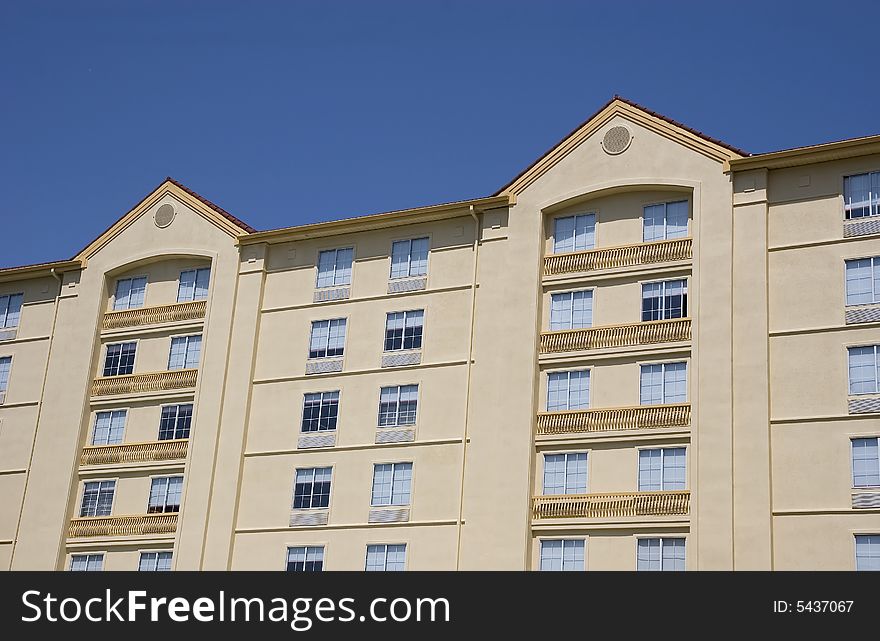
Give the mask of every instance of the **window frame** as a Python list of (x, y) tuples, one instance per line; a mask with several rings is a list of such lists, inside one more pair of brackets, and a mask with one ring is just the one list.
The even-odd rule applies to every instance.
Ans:
[[(847, 391), (847, 397), (862, 396), (867, 396), (880, 394), (880, 372), (878, 372), (878, 366), (880, 366), (880, 343), (876, 344), (868, 344), (859, 343), (844, 346), (846, 353)], [(873, 391), (861, 392), (852, 392), (852, 378), (851, 349), (874, 348), (874, 356), (873, 377), (874, 387)]]
[(14, 354), (9, 354), (7, 355), (0, 355), (0, 361), (4, 361), (8, 359), (9, 364), (7, 370), (5, 383), (0, 387), (0, 405), (3, 405), (8, 394), (11, 383), (12, 377), (13, 366), (15, 359)]
[[(343, 246), (335, 246), (322, 249), (317, 249), (315, 261), (315, 288), (320, 290), (352, 286), (355, 261), (355, 244)], [(347, 282), (336, 282), (338, 270), (337, 264), (339, 251), (351, 250), (351, 263), (348, 270), (349, 273)], [(321, 255), (332, 251), (334, 255), (333, 263), (332, 280), (330, 284), (321, 285)]]
[(876, 537), (880, 538), (880, 530), (872, 530), (868, 531), (853, 531), (852, 534), (853, 555), (854, 565), (853, 567), (854, 571), (871, 571), (867, 569), (859, 570), (858, 538), (863, 537)]
[[(413, 503), (414, 477), (415, 468), (414, 461), (410, 460), (408, 461), (400, 461), (378, 462), (373, 463), (373, 473), (371, 481), (371, 491), (370, 508), (400, 508), (411, 507)], [(391, 490), (390, 488), (388, 503), (376, 503), (375, 490), (377, 467), (388, 465), (392, 466), (391, 475)], [(409, 481), (406, 494), (409, 498), (408, 502), (404, 503), (395, 503), (394, 498), (395, 476), (397, 472), (398, 466), (405, 466), (409, 465)]]
[(847, 197), (846, 188), (848, 179), (863, 176), (867, 176), (870, 184), (873, 180), (873, 176), (877, 175), (878, 184), (880, 181), (880, 169), (869, 169), (869, 170), (848, 174), (842, 174), (841, 178), (840, 189), (841, 199), (843, 203), (843, 217), (845, 222), (850, 221), (855, 221), (875, 217), (880, 215), (880, 198), (876, 198), (876, 213), (871, 213), (875, 201), (874, 194), (869, 186), (868, 214), (854, 217), (849, 213), (853, 210), (852, 203), (847, 203)]
[[(336, 390), (330, 390), (314, 392), (303, 392), (303, 401), (301, 406), (300, 429), (300, 434), (318, 434), (328, 432), (337, 432), (340, 417), (341, 397), (341, 389)], [(321, 429), (320, 425), (322, 420), (321, 411), (324, 406), (324, 394), (336, 394), (336, 409), (335, 422), (333, 428)], [(307, 420), (305, 415), (307, 398), (310, 395), (320, 395), (321, 397), (318, 407), (319, 414), (317, 419), (307, 419), (310, 420), (317, 420), (318, 424), (318, 428), (314, 430), (306, 430), (305, 421)]]
[[(103, 350), (104, 353), (103, 364), (101, 368), (101, 378), (120, 376), (129, 376), (135, 374), (137, 367), (137, 358), (139, 350), (139, 339), (135, 339), (131, 340), (128, 340), (116, 342), (106, 343)], [(131, 366), (131, 372), (123, 374), (118, 373), (109, 375), (105, 374), (107, 367), (107, 358), (110, 347), (129, 345), (129, 344), (134, 345), (134, 353)], [(120, 363), (122, 358), (122, 354), (120, 351)]]
[[(690, 458), (688, 445), (684, 444), (675, 444), (673, 445), (645, 445), (636, 447), (637, 454), (636, 467), (638, 492), (678, 492), (689, 491)], [(653, 451), (659, 449), (661, 453), (660, 462), (660, 490), (642, 490), (641, 471), (641, 453), (647, 451)], [(681, 489), (664, 489), (666, 483), (665, 450), (684, 449), (684, 487)]]
[[(177, 514), (181, 513), (184, 494), (184, 474), (162, 474), (150, 476), (150, 490), (147, 503), (147, 514)], [(176, 511), (168, 510), (168, 498), (171, 487), (171, 479), (180, 478), (180, 499)], [(162, 509), (157, 511), (151, 511), (152, 507), (153, 486), (155, 482), (165, 480), (164, 497), (161, 505)]]
[[(659, 405), (669, 405), (688, 404), (690, 396), (689, 383), (689, 359), (686, 358), (681, 360), (661, 361), (641, 361), (637, 362), (639, 369), (639, 407), (647, 407)], [(661, 366), (661, 375), (662, 379), (661, 388), (661, 402), (657, 403), (644, 403), (642, 397), (643, 384), (642, 383), (644, 368), (659, 366)], [(684, 364), (684, 375), (685, 397), (683, 401), (678, 401), (670, 402), (667, 398), (666, 366)]]
[[(588, 550), (587, 551), (589, 535), (578, 538), (554, 537), (541, 537), (538, 539), (537, 562), (537, 571), (544, 572), (552, 572), (557, 570), (543, 568), (543, 564), (544, 558), (543, 554), (545, 542), (562, 542), (561, 551), (562, 555), (560, 559), (561, 566), (559, 570), (563, 572), (568, 571), (575, 572), (587, 570)], [(572, 543), (582, 542), (583, 546), (583, 565), (581, 569), (566, 570), (564, 566), (565, 562), (565, 547), (567, 542)]]
[[(177, 282), (178, 282), (178, 291), (176, 295), (176, 303), (183, 303), (194, 302), (208, 299), (210, 295), (212, 278), (213, 264), (206, 267), (191, 267), (179, 270)], [(187, 299), (181, 300), (181, 289), (183, 281), (183, 274), (188, 272), (195, 272), (193, 284), (193, 293), (191, 298)], [(204, 298), (196, 298), (196, 289), (198, 281), (198, 272), (207, 270), (209, 274), (208, 284)]]
[[(92, 421), (91, 432), (89, 440), (89, 445), (95, 447), (120, 445), (125, 443), (125, 429), (127, 425), (128, 413), (128, 408), (123, 408), (119, 409), (104, 409), (96, 410)], [(120, 413), (123, 415), (121, 439), (116, 443), (95, 443), (95, 439), (97, 435), (97, 428), (100, 415), (105, 414), (109, 414), (110, 422), (108, 426), (108, 438), (112, 434), (114, 414)]]
[[(639, 308), (640, 322), (643, 323), (679, 320), (690, 318), (689, 313), (689, 302), (690, 276), (682, 276), (684, 277), (667, 278), (639, 281), (640, 288), (639, 297)], [(644, 307), (645, 295), (645, 286), (659, 284), (663, 285), (660, 299), (663, 303), (660, 309), (662, 317), (658, 319), (644, 320), (645, 311)], [(667, 284), (672, 282), (684, 282), (684, 287), (682, 297), (682, 316), (670, 318), (666, 316), (668, 312), (665, 303), (667, 297), (666, 290)]]
[[(136, 275), (120, 277), (115, 280), (113, 295), (110, 302), (110, 311), (115, 312), (136, 309), (141, 309), (146, 307), (146, 296), (149, 283), (149, 273), (141, 273)], [(117, 308), (118, 294), (119, 283), (127, 280), (132, 282), (139, 279), (144, 279), (144, 286), (143, 301), (140, 306), (130, 306), (131, 292), (131, 287), (129, 287), (129, 303), (127, 307)]]
[[(414, 278), (427, 278), (430, 271), (430, 260), (432, 240), (431, 234), (412, 236), (403, 238), (391, 239), (391, 246), (389, 250), (389, 265), (388, 276), (389, 281), (400, 280)], [(413, 259), (412, 242), (423, 239), (427, 241), (427, 252), (425, 260), (425, 267), (424, 274), (412, 274), (412, 267)], [(409, 246), (407, 253), (407, 266), (406, 275), (394, 276), (394, 244), (408, 242)]]
[[(166, 371), (178, 371), (190, 369), (199, 369), (201, 364), (204, 341), (204, 336), (202, 332), (191, 334), (177, 334), (169, 336), (169, 350)], [(183, 339), (186, 341), (183, 353), (183, 366), (178, 368), (172, 368), (171, 364), (175, 342)], [(192, 340), (198, 338), (198, 350), (199, 354), (198, 359), (194, 366), (188, 366), (190, 347)]]
[[(593, 450), (590, 447), (585, 449), (569, 450), (558, 450), (542, 452), (541, 467), (541, 496), (575, 496), (590, 493), (590, 483), (592, 454)], [(564, 475), (563, 494), (548, 494), (546, 481), (547, 475), (547, 456), (565, 456), (563, 476)], [(585, 479), (583, 492), (568, 492), (567, 482), (568, 480), (568, 457), (576, 455), (584, 455), (585, 459)]]
[[(161, 572), (172, 571), (173, 553), (173, 549), (171, 550), (166, 549), (156, 550), (145, 549), (143, 550), (138, 550), (139, 554), (138, 561), (138, 572)], [(144, 555), (148, 555), (151, 554), (156, 554), (155, 568), (143, 569), (141, 567)], [(169, 566), (167, 570), (159, 569), (158, 567), (160, 555), (167, 554), (169, 555)]]
[[(284, 564), (284, 572), (325, 572), (325, 567), (327, 551), (327, 544), (322, 542), (313, 544), (288, 544), (285, 549)], [(290, 555), (291, 551), (296, 549), (303, 549), (304, 553), (303, 565), (305, 566), (308, 562), (308, 553), (310, 549), (320, 549), (321, 553), (321, 557), (320, 561), (321, 565), (321, 569), (306, 569), (305, 567), (301, 570), (290, 569)]]
[[(880, 290), (877, 289), (876, 284), (877, 279), (874, 278), (875, 269), (880, 270), (880, 255), (871, 255), (867, 256), (844, 257), (844, 304), (846, 308), (880, 304)], [(848, 277), (849, 271), (848, 266), (851, 262), (866, 260), (871, 261), (871, 301), (862, 303), (849, 303), (848, 287), (849, 281)]]
[[(590, 365), (585, 367), (580, 367), (573, 369), (547, 370), (545, 379), (546, 385), (544, 410), (548, 413), (579, 411), (587, 411), (591, 408), (592, 398), (592, 387), (593, 373), (594, 366)], [(587, 401), (586, 406), (577, 408), (571, 408), (570, 404), (571, 390), (571, 375), (575, 373), (586, 373), (587, 383)], [(551, 381), (551, 376), (562, 374), (566, 374), (566, 409), (550, 409)]]
[[(337, 359), (344, 358), (348, 336), (348, 316), (335, 318), (312, 320), (310, 322), (310, 330), (308, 335), (307, 354), (307, 360), (312, 361), (327, 359)], [(312, 349), (313, 337), (315, 330), (315, 325), (319, 323), (328, 323), (327, 330), (327, 339), (323, 349), (325, 355), (312, 356)], [(332, 324), (334, 322), (342, 321), (344, 325), (341, 353), (332, 355), (329, 355)]]
[[(643, 235), (642, 243), (649, 243), (683, 239), (691, 237), (691, 225), (693, 213), (692, 201), (688, 196), (680, 199), (648, 202), (642, 205), (642, 215), (641, 215)], [(668, 205), (678, 203), (685, 203), (687, 209), (685, 221), (685, 234), (682, 236), (677, 236), (673, 238), (668, 238)], [(655, 207), (660, 205), (664, 205), (663, 220), (663, 237), (652, 240), (645, 240), (646, 222), (645, 210), (650, 207)]]
[[(332, 505), (334, 477), (334, 465), (319, 465), (321, 466), (303, 467), (295, 467), (293, 481), (291, 507), (292, 511), (299, 512), (317, 510), (329, 510)], [(316, 506), (312, 505), (315, 501), (315, 479), (317, 470), (330, 469), (329, 485), (327, 495), (327, 506)], [(312, 473), (310, 484), (311, 484), (311, 490), (309, 494), (309, 507), (295, 507), (297, 496), (297, 478), (300, 471), (311, 471)]]
[[(73, 552), (68, 555), (68, 560), (66, 564), (66, 571), (71, 572), (78, 571), (76, 572), (84, 571), (86, 572), (91, 571), (95, 571), (97, 572), (104, 571), (104, 563), (106, 555), (106, 551), (93, 551)], [(73, 570), (73, 559), (76, 557), (94, 557), (92, 556), (100, 557), (100, 568), (96, 570), (89, 570), (86, 568), (82, 570)], [(88, 564), (88, 559), (86, 563)]]
[[(687, 571), (688, 561), (687, 553), (688, 547), (688, 537), (685, 533), (680, 535), (674, 534), (667, 535), (661, 534), (637, 534), (635, 537), (635, 572), (649, 572), (653, 571), (668, 572), (674, 572), (678, 571), (683, 572)], [(643, 540), (656, 540), (660, 539), (660, 566), (659, 570), (652, 570), (648, 569), (642, 570), (639, 569), (639, 542)], [(684, 541), (684, 567), (682, 570), (666, 569), (663, 566), (664, 559), (663, 555), (664, 541), (665, 540), (679, 540)]]
[[(595, 310), (596, 291), (598, 287), (589, 287), (559, 291), (553, 291), (548, 293), (547, 314), (548, 324), (547, 331), (553, 332), (562, 331), (573, 331), (579, 329), (593, 328), (593, 318)], [(561, 296), (564, 295), (570, 295), (570, 306), (571, 308), (568, 320), (568, 327), (560, 329), (553, 329), (553, 306), (554, 296)], [(577, 327), (573, 327), (574, 307), (574, 295), (580, 293), (589, 294), (588, 298), (589, 302), (589, 324)]]
[[(598, 208), (593, 210), (573, 212), (555, 215), (551, 217), (551, 232), (550, 236), (551, 240), (550, 255), (572, 254), (595, 250), (598, 246), (599, 214)], [(575, 218), (575, 233), (572, 243), (573, 249), (570, 251), (557, 251), (557, 225), (559, 221), (568, 218)], [(592, 246), (582, 249), (577, 249), (577, 218), (593, 216), (593, 242)]]
[[(21, 325), (21, 316), (24, 306), (24, 291), (11, 293), (0, 294), (0, 299), (5, 298), (7, 299), (5, 308), (0, 311), (0, 330), (9, 330), (17, 328)], [(18, 307), (18, 318), (15, 325), (8, 325), (9, 317), (10, 301), (16, 297), (22, 297)]]
[(851, 477), (852, 489), (873, 489), (880, 488), (880, 483), (872, 485), (857, 485), (855, 477), (855, 452), (854, 441), (859, 440), (873, 440), (877, 441), (878, 454), (877, 463), (877, 474), (880, 479), (880, 436), (872, 435), (863, 436), (855, 435), (849, 436), (850, 446)]
[[(396, 543), (373, 543), (367, 542), (365, 550), (365, 560), (364, 571), (380, 571), (384, 572), (403, 571), (407, 571), (409, 562), (408, 544), (404, 542)], [(402, 569), (388, 570), (388, 548), (392, 546), (402, 546), (404, 556)], [(377, 547), (382, 545), (383, 549), (383, 566), (381, 570), (369, 569), (369, 552), (371, 547)]]
[[(426, 311), (424, 307), (420, 309), (414, 309), (398, 311), (386, 312), (386, 320), (383, 341), (383, 353), (419, 351), (423, 348), (425, 333), (425, 325)], [(400, 341), (401, 347), (397, 348), (388, 348), (388, 334), (389, 330), (388, 326), (391, 315), (403, 314), (403, 326)], [(406, 347), (407, 333), (407, 323), (410, 314), (416, 313), (421, 313), (421, 325), (415, 327), (419, 328), (418, 337), (418, 347)]]
[[(387, 385), (379, 387), (379, 392), (377, 422), (377, 429), (389, 429), (413, 427), (417, 425), (419, 416), (418, 411), (420, 400), (421, 387), (420, 383), (403, 383), (396, 385)], [(412, 423), (400, 423), (400, 415), (401, 397), (404, 387), (414, 387), (416, 388), (415, 399), (415, 416)], [(383, 425), (381, 420), (382, 414), (382, 389), (398, 388), (395, 403), (396, 407), (395, 411), (396, 423)]]
[[(77, 518), (104, 518), (112, 516), (114, 512), (118, 478), (95, 478), (95, 479), (82, 480), (79, 495), (79, 508), (77, 511)], [(112, 496), (108, 513), (100, 515), (96, 514), (92, 515), (85, 515), (83, 514), (86, 491), (89, 484), (98, 484), (99, 488), (95, 503), (95, 512), (98, 512), (97, 508), (100, 502), (101, 489), (99, 485), (103, 483), (113, 483)]]
[[(195, 414), (195, 405), (193, 402), (185, 403), (173, 403), (160, 406), (160, 417), (157, 435), (157, 441), (182, 440), (190, 438), (192, 433), (192, 426)], [(162, 423), (165, 418), (165, 409), (175, 407), (174, 426), (174, 436), (171, 438), (161, 438), (163, 427)], [(190, 407), (189, 426), (187, 429), (187, 437), (177, 436), (179, 428), (178, 424), (180, 420), (180, 407)]]

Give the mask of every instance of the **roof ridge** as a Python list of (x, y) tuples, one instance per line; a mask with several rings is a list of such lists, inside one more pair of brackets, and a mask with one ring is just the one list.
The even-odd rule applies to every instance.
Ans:
[(251, 226), (213, 202), (209, 200), (170, 176), (166, 176), (162, 184), (166, 182), (170, 182), (229, 220), (242, 229), (249, 233), (255, 233), (259, 230)]

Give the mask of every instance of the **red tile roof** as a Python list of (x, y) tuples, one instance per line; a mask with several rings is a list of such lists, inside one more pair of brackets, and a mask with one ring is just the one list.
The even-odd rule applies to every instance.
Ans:
[(201, 201), (201, 202), (229, 220), (234, 224), (243, 230), (249, 233), (255, 233), (257, 230), (201, 195), (195, 192), (181, 183), (169, 176), (162, 182), (168, 181), (175, 185), (187, 193)]

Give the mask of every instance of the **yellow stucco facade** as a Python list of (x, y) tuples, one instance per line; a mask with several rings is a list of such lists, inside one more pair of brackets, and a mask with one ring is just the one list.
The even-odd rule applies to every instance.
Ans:
[[(875, 344), (880, 345), (880, 283), (873, 299), (873, 256), (880, 270), (880, 201), (853, 210), (850, 176), (880, 176), (880, 136), (750, 156), (624, 100), (615, 99), (495, 195), (467, 201), (259, 233), (169, 178), (72, 260), (0, 271), (0, 506), (0, 569), (76, 569), (279, 570), (313, 564), (325, 570), (396, 569), (420, 570), (867, 569), (880, 552), (880, 467), (873, 473), (880, 434), (880, 392)], [(856, 283), (856, 259), (869, 276)]]

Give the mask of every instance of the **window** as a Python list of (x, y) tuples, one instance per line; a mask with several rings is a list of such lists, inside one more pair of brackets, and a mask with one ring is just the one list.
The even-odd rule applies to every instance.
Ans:
[(849, 374), (849, 391), (850, 395), (878, 393), (878, 359), (877, 351), (880, 346), (852, 347), (848, 348)]
[(152, 482), (147, 513), (175, 513), (180, 511), (181, 494), (183, 479), (181, 476), (153, 478)]
[(102, 554), (77, 554), (75, 555), (71, 555), (70, 562), (70, 571), (102, 571), (104, 555)]
[(110, 515), (115, 491), (115, 481), (98, 481), (85, 483), (80, 513), (80, 517), (85, 517), (106, 516)]
[(880, 214), (880, 171), (867, 173), (844, 177), (844, 206), (846, 219), (852, 219), (873, 216)]
[(880, 438), (853, 438), (852, 446), (853, 487), (880, 487)]
[(127, 413), (126, 410), (100, 411), (96, 415), (91, 445), (114, 445), (122, 442)]
[(309, 359), (343, 356), (346, 330), (346, 318), (312, 322), (311, 329)]
[(303, 433), (335, 430), (337, 425), (339, 402), (339, 391), (311, 393), (304, 394), (304, 402), (301, 429)]
[(5, 394), (8, 388), (8, 383), (10, 374), (12, 358), (10, 357), (0, 357), (0, 402), (4, 401)]
[(642, 291), (642, 321), (666, 320), (687, 317), (687, 283), (685, 279), (664, 281), (643, 284)]
[(202, 339), (202, 335), (172, 337), (168, 365), (168, 370), (188, 369), (197, 368), (199, 364)]
[(4, 295), (0, 296), (0, 329), (11, 328), (17, 327), (19, 323), (21, 310), (23, 299), (23, 293), (16, 294)]
[(685, 538), (647, 538), (638, 540), (637, 549), (637, 571), (685, 571)]
[(296, 470), (293, 508), (297, 509), (328, 508), (331, 488), (331, 466), (321, 468), (305, 468)]
[(427, 263), (429, 247), (429, 239), (425, 237), (409, 240), (395, 241), (392, 245), (391, 268), (390, 277), (393, 279), (427, 275)]
[(424, 311), (419, 310), (401, 312), (387, 313), (384, 349), (386, 351), (420, 349), (422, 345)]
[(162, 406), (158, 440), (183, 439), (189, 438), (190, 434), (193, 410), (193, 404), (185, 404), (181, 405)]
[(324, 546), (301, 546), (299, 547), (288, 547), (287, 552), (287, 571), (300, 572), (322, 571), (324, 559)]
[(319, 252), (316, 287), (321, 288), (342, 285), (349, 285), (351, 281), (353, 254), (353, 248), (343, 248), (323, 251)]
[(639, 491), (647, 491), (684, 490), (686, 486), (686, 448), (659, 448), (657, 449), (644, 449), (639, 451)]
[(683, 403), (687, 402), (686, 363), (684, 362), (642, 365), (640, 371), (640, 405)]
[(187, 302), (197, 300), (202, 300), (207, 298), (210, 279), (210, 267), (190, 270), (182, 271), (180, 276), (177, 302)]
[(856, 535), (856, 571), (880, 571), (880, 535)]
[(144, 306), (145, 291), (147, 282), (147, 277), (136, 277), (117, 280), (113, 306), (113, 310), (125, 310)]
[(126, 343), (112, 344), (107, 346), (103, 371), (103, 376), (113, 376), (128, 375), (133, 372), (137, 343), (135, 342), (130, 342)]
[(555, 294), (551, 294), (550, 330), (555, 331), (590, 327), (592, 323), (592, 291), (577, 291)]
[(542, 540), (540, 550), (540, 571), (584, 571), (584, 563), (585, 541), (581, 539), (566, 539), (564, 540)]
[(595, 244), (595, 213), (556, 218), (554, 222), (554, 244), (553, 253), (562, 253), (582, 251), (594, 248)]
[(553, 412), (585, 409), (589, 408), (590, 370), (581, 370), (578, 371), (555, 372), (548, 374), (548, 385), (547, 412)]
[(171, 571), (172, 551), (161, 551), (159, 552), (141, 552), (138, 571)]
[(402, 506), (410, 504), (411, 495), (412, 463), (395, 463), (391, 464), (374, 464), (374, 471), (371, 502), (371, 506)]
[(384, 387), (380, 389), (379, 417), (378, 423), (380, 427), (411, 425), (416, 423), (417, 409), (418, 385), (406, 385), (402, 386)]
[(403, 571), (405, 568), (405, 560), (406, 544), (380, 544), (378, 545), (368, 545), (366, 559), (366, 571)]
[(686, 237), (688, 233), (688, 201), (677, 201), (645, 206), (643, 212), (643, 241), (648, 242)]
[(543, 495), (580, 494), (585, 493), (587, 488), (587, 452), (579, 453), (555, 454), (545, 454), (544, 462)]
[(880, 257), (845, 260), (846, 286), (846, 305), (856, 305), (880, 302)]

